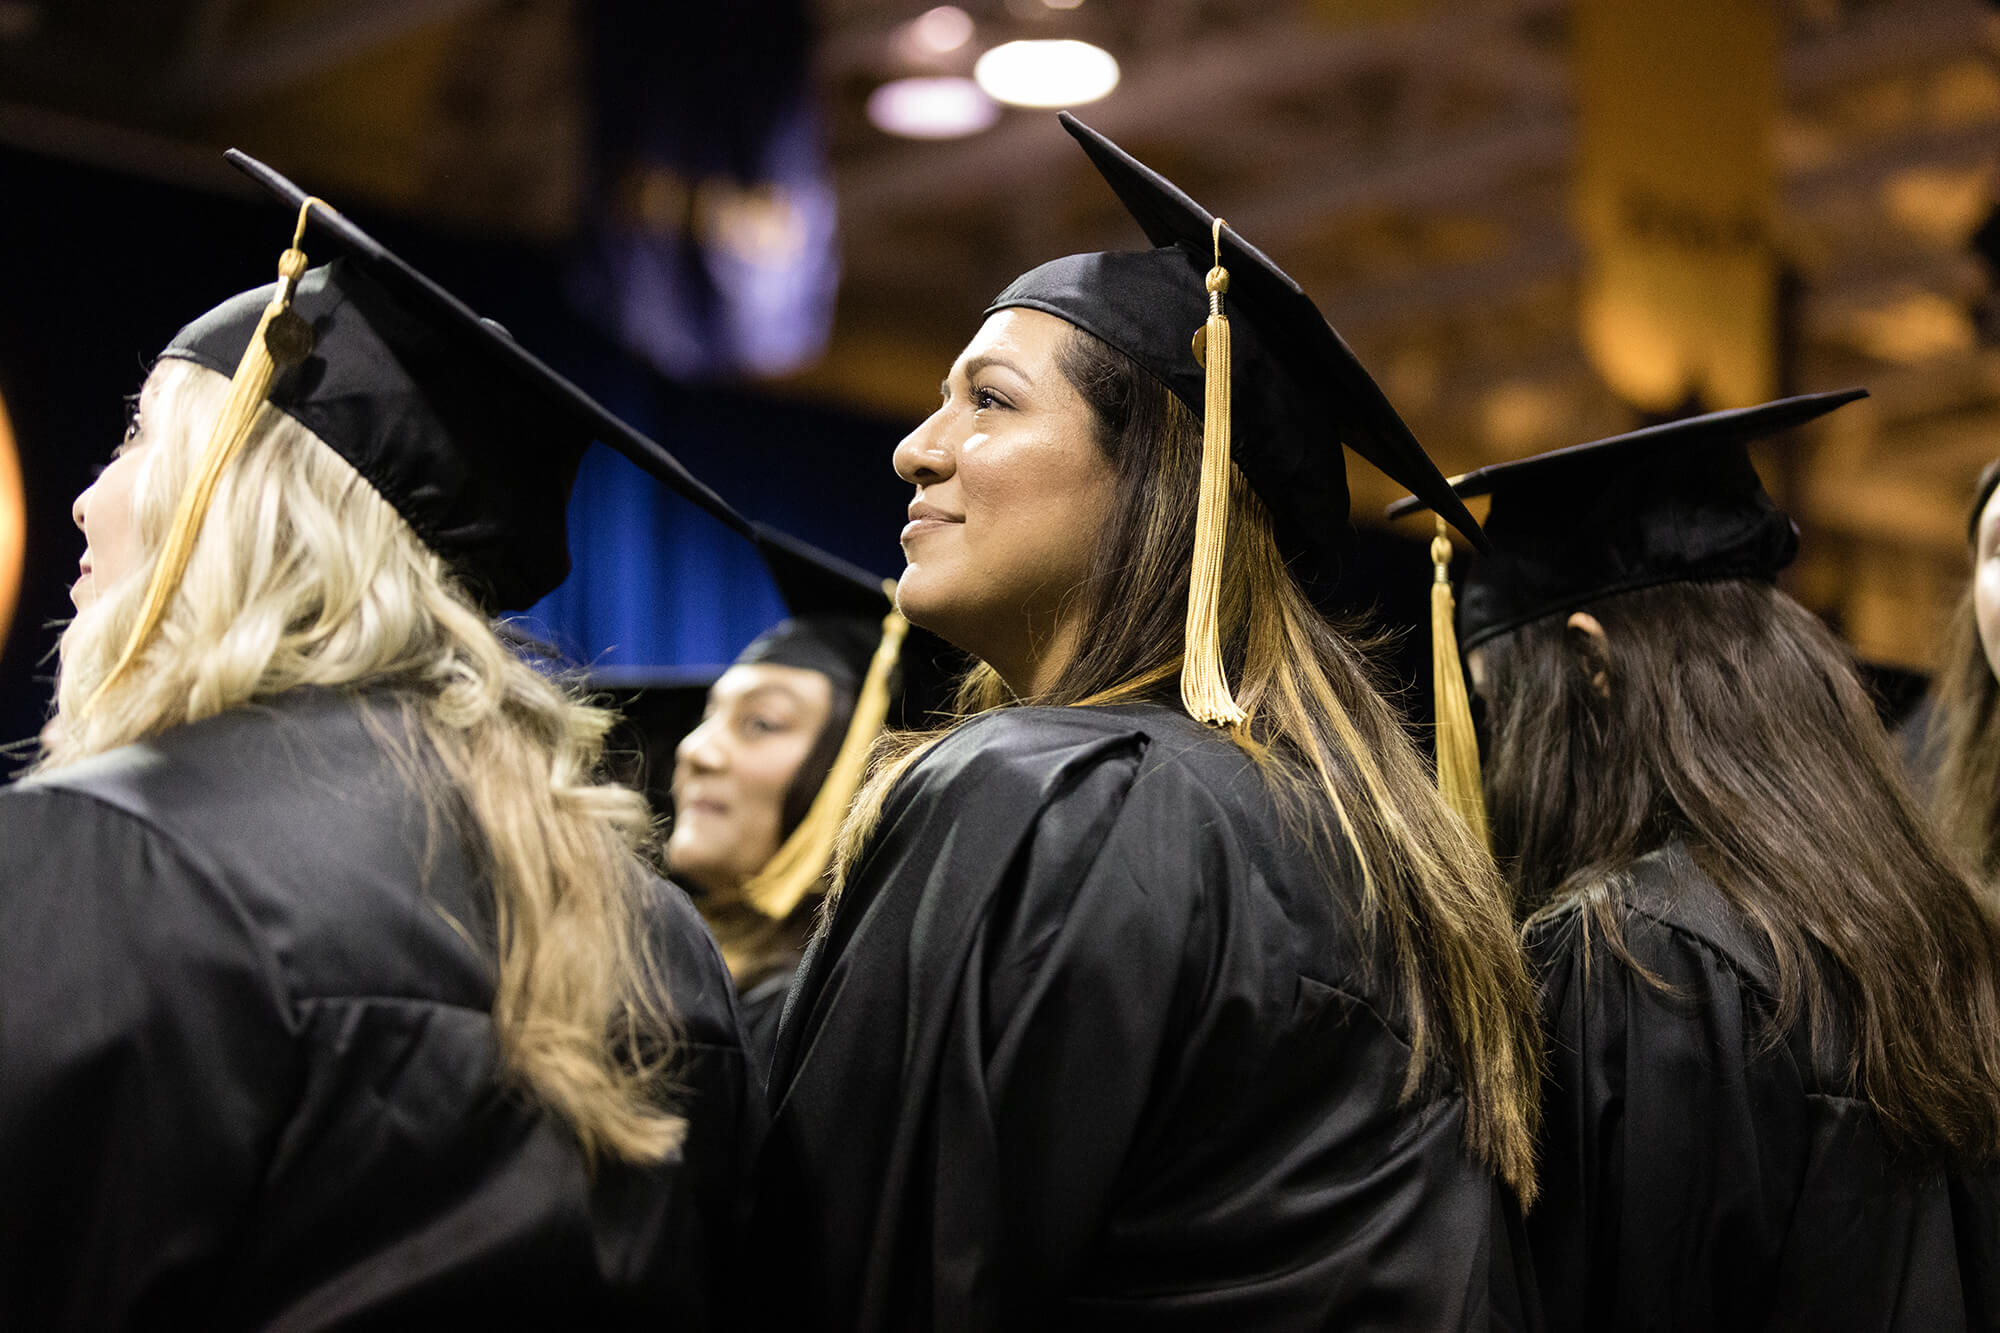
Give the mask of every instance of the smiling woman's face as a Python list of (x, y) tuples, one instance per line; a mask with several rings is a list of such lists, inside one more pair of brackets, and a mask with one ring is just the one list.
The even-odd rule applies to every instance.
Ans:
[(1073, 326), (1041, 311), (1009, 309), (992, 314), (949, 371), (940, 408), (898, 445), (893, 458), (898, 474), (917, 488), (901, 540), (908, 565), (899, 585), (898, 602), (907, 617), (993, 665), (1017, 693), (1027, 694), (1044, 685), (1073, 640), (1076, 627), (1065, 623), (1065, 600), (1083, 581), (1114, 494), (1115, 472), (1095, 440), (1093, 413), (1059, 366)]
[(803, 668), (761, 663), (732, 666), (710, 688), (704, 720), (677, 746), (673, 785), (675, 816), (666, 851), (671, 874), (710, 893), (733, 892), (754, 875), (776, 854), (782, 835), (783, 809), (787, 792), (829, 720), (833, 702), (831, 681), (823, 673)]

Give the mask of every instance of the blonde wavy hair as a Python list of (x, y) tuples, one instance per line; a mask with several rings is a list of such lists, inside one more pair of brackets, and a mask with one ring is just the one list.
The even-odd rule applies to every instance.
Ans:
[(493, 892), (498, 975), (493, 1010), (504, 1069), (537, 1101), (570, 1125), (590, 1160), (659, 1161), (679, 1147), (685, 1123), (661, 1104), (674, 1034), (658, 966), (646, 946), (640, 904), (648, 880), (637, 851), (653, 834), (644, 798), (597, 775), (611, 714), (580, 702), (506, 646), (442, 560), (347, 462), (293, 418), (264, 406), (246, 447), (222, 479), (180, 586), (157, 633), (132, 667), (94, 699), (125, 645), (173, 514), (229, 388), (224, 375), (172, 358), (156, 366), (141, 394), (132, 504), (140, 558), (71, 622), (61, 639), (56, 713), (41, 735), (42, 772), (295, 688), (386, 689), (408, 718), (407, 738), (382, 737), (402, 768), (445, 776), (423, 784), (434, 824), (454, 828)]

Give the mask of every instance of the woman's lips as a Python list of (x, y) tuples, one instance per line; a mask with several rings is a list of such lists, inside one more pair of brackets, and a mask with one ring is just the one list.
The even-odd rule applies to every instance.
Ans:
[(924, 532), (951, 526), (954, 521), (935, 518), (912, 519), (901, 531), (900, 540), (906, 542)]
[(950, 514), (927, 503), (919, 501), (911, 504), (907, 511), (909, 520), (901, 534), (901, 540), (906, 542), (923, 532), (963, 522), (962, 517)]

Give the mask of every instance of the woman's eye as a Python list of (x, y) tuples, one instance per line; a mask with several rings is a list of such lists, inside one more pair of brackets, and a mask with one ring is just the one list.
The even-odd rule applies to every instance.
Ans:
[(975, 387), (970, 395), (975, 411), (993, 407), (1005, 406), (1005, 402), (989, 388)]
[(778, 734), (788, 729), (785, 724), (774, 719), (752, 716), (743, 718), (740, 725), (746, 736), (761, 737)]

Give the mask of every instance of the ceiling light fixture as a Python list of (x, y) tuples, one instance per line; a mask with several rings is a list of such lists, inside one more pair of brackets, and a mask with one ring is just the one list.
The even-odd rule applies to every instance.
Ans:
[(1037, 108), (1074, 107), (1099, 100), (1116, 88), (1120, 75), (1117, 61), (1104, 49), (1075, 39), (1011, 41), (988, 51), (976, 62), (974, 75), (980, 87), (995, 100), (1010, 105)]
[(943, 5), (931, 9), (910, 22), (906, 29), (911, 45), (932, 54), (941, 55), (957, 50), (971, 40), (975, 29), (974, 21), (964, 10), (952, 5)]
[(886, 83), (875, 89), (867, 101), (867, 118), (880, 130), (906, 138), (941, 139), (969, 136), (989, 128), (1001, 114), (998, 105), (970, 79), (959, 77), (910, 77)]

